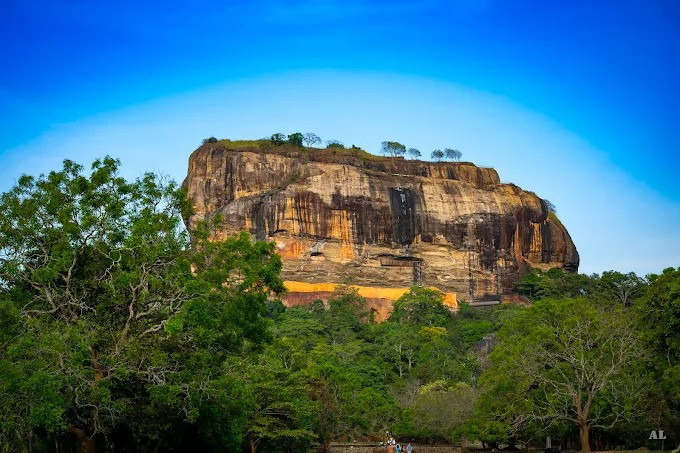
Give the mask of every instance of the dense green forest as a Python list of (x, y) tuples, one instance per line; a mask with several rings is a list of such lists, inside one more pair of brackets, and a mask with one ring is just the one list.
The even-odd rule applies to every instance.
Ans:
[(517, 283), (516, 291), (531, 301), (527, 306), (505, 305), (476, 310), (463, 303), (455, 314), (444, 307), (439, 292), (417, 286), (398, 300), (388, 321), (376, 323), (364, 300), (348, 288), (341, 288), (325, 303), (318, 300), (309, 308), (285, 308), (277, 297), (285, 290), (279, 275), (281, 262), (272, 243), (252, 241), (248, 233), (218, 241), (208, 241), (220, 218), (187, 233), (181, 219), (191, 211), (180, 187), (151, 173), (131, 182), (120, 177), (118, 161), (108, 158), (94, 162), (90, 171), (68, 160), (62, 169), (36, 178), (25, 176), (0, 199), (0, 452), (95, 451), (302, 451), (327, 447), (330, 441), (382, 439), (386, 429), (402, 440), (451, 443), (485, 448), (541, 447), (546, 434), (562, 449), (662, 448), (661, 440), (649, 439), (651, 430), (664, 430), (666, 449), (680, 443), (680, 268), (645, 277), (611, 272), (590, 276), (535, 270)]

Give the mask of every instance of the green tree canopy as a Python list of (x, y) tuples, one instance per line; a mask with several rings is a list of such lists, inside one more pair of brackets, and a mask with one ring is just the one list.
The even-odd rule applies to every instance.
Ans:
[(313, 133), (309, 132), (303, 135), (303, 140), (307, 147), (311, 147), (317, 144), (321, 143), (321, 138), (317, 135)]
[(657, 358), (654, 362), (656, 371), (660, 381), (662, 393), (666, 396), (674, 413), (675, 423), (680, 422), (680, 389), (677, 384), (680, 380), (680, 268), (667, 268), (659, 275), (649, 275), (649, 287), (636, 303), (635, 307), (639, 317), (643, 337), (653, 349)]
[(345, 149), (344, 148), (345, 146), (344, 145), (341, 141), (335, 140), (328, 140), (326, 143), (326, 147), (330, 149), (337, 148)]
[(400, 143), (395, 141), (382, 141), (381, 144), (381, 153), (386, 156), (395, 157), (403, 156), (406, 152), (406, 147)]
[(303, 141), (305, 140), (305, 136), (301, 133), (299, 132), (295, 132), (295, 133), (288, 135), (287, 138), (288, 143), (298, 147), (302, 147), (303, 145)]
[(444, 158), (445, 154), (444, 151), (443, 151), (439, 149), (434, 149), (431, 154), (431, 158), (435, 160), (440, 161)]
[(407, 154), (413, 159), (417, 159), (421, 157), (421, 153), (418, 149), (414, 148), (410, 148), (407, 150)]
[(443, 294), (439, 291), (428, 288), (417, 286), (412, 286), (409, 291), (403, 295), (395, 302), (393, 311), (390, 316), (390, 320), (401, 323), (408, 323), (421, 324), (430, 326), (442, 326), (446, 324), (452, 313), (443, 305)]
[(458, 161), (460, 160), (462, 156), (462, 152), (456, 149), (449, 148), (445, 148), (443, 151), (446, 158), (450, 160)]
[(273, 144), (278, 146), (282, 145), (286, 142), (287, 138), (285, 134), (281, 133), (274, 133), (270, 138), (270, 140)]
[(0, 443), (25, 446), (32, 438), (71, 432), (78, 438), (84, 451), (93, 451), (96, 439), (123, 427), (136, 438), (161, 445), (169, 439), (162, 434), (184, 424), (204, 436), (205, 445), (234, 445), (240, 442), (240, 429), (206, 434), (217, 422), (238, 427), (244, 410), (229, 396), (238, 391), (238, 383), (219, 371), (227, 357), (245, 347), (255, 349), (270, 338), (265, 300), (284, 289), (279, 274), (281, 262), (270, 243), (252, 243), (247, 234), (221, 241), (208, 241), (210, 225), (193, 232), (193, 248), (189, 248), (189, 237), (182, 224), (182, 215), (189, 213), (182, 190), (150, 173), (130, 183), (119, 175), (119, 162), (110, 158), (95, 161), (88, 175), (81, 166), (65, 160), (63, 169), (37, 178), (23, 176), (15, 188), (0, 197), (0, 280), (0, 309), (4, 314), (0, 328), (0, 413), (4, 421), (0, 426)]
[(485, 394), (482, 400), (488, 418), (509, 427), (514, 435), (533, 430), (547, 430), (561, 424), (570, 424), (580, 429), (581, 451), (590, 451), (589, 436), (591, 428), (610, 428), (634, 416), (644, 403), (646, 380), (644, 369), (645, 349), (639, 340), (629, 317), (618, 310), (614, 312), (601, 312), (584, 299), (569, 299), (557, 300), (543, 299), (511, 319), (499, 332), (499, 342), (491, 357), (493, 365), (482, 377)]

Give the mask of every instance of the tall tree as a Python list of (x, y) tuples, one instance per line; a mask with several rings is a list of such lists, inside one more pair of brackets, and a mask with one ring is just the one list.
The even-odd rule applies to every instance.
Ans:
[(287, 138), (285, 134), (281, 133), (275, 133), (270, 137), (270, 141), (275, 145), (279, 146), (284, 144)]
[(440, 291), (424, 287), (416, 286), (412, 286), (408, 292), (403, 295), (395, 302), (393, 311), (390, 316), (390, 320), (400, 323), (410, 323), (431, 326), (444, 326), (451, 316), (451, 312), (443, 305), (443, 295)]
[(646, 380), (644, 372), (645, 349), (638, 339), (629, 318), (619, 310), (611, 312), (601, 312), (584, 299), (550, 300), (545, 298), (516, 316), (500, 331), (498, 345), (491, 355), (493, 366), (482, 377), (483, 386), (487, 392), (495, 396), (488, 406), (487, 416), (506, 423), (516, 431), (537, 423), (548, 428), (560, 423), (571, 424), (579, 428), (582, 452), (590, 451), (589, 437), (591, 428), (610, 428), (634, 416), (644, 403)]
[(645, 281), (632, 272), (625, 274), (615, 271), (607, 271), (602, 274), (597, 283), (597, 286), (600, 293), (609, 299), (618, 303), (625, 307), (633, 304), (636, 298), (640, 296), (644, 291), (645, 287)]
[(435, 160), (440, 161), (444, 158), (445, 155), (443, 151), (439, 149), (434, 149), (431, 154), (431, 158)]
[(421, 152), (417, 149), (413, 148), (409, 148), (407, 151), (407, 154), (413, 159), (417, 159), (421, 157)]
[(385, 360), (393, 365), (400, 379), (406, 374), (410, 373), (414, 366), (420, 343), (417, 333), (413, 331), (413, 328), (406, 328), (401, 324), (393, 322), (384, 322), (379, 326), (381, 350)]
[(444, 150), (444, 154), (447, 159), (452, 160), (459, 161), (462, 156), (462, 152), (456, 149), (446, 148)]
[(307, 393), (301, 374), (292, 370), (281, 362), (273, 350), (269, 349), (257, 361), (246, 368), (245, 377), (245, 386), (248, 392), (243, 396), (250, 404), (247, 422), (244, 427), (244, 433), (251, 453), (256, 453), (258, 447), (263, 441), (278, 448), (283, 447), (291, 451), (305, 449), (315, 436), (311, 430), (315, 408)]
[(400, 143), (395, 141), (382, 141), (381, 144), (381, 154), (392, 157), (398, 157), (403, 156), (406, 152), (406, 147)]
[[(63, 169), (37, 178), (23, 176), (15, 188), (0, 197), (0, 280), (0, 306), (11, 316), (0, 327), (0, 381), (11, 385), (0, 385), (0, 412), (12, 423), (0, 425), (0, 438), (17, 444), (39, 432), (59, 434), (66, 430), (78, 438), (83, 451), (94, 451), (96, 440), (122, 426), (136, 433), (137, 439), (163, 444), (163, 433), (183, 424), (192, 425), (205, 416), (205, 427), (217, 418), (204, 415), (216, 411), (227, 425), (237, 424), (243, 408), (235, 407), (229, 395), (237, 390), (220, 372), (224, 359), (247, 344), (256, 347), (269, 339), (266, 303), (267, 297), (284, 289), (278, 275), (281, 263), (271, 244), (251, 242), (248, 234), (222, 241), (209, 241), (210, 231), (206, 225), (193, 233), (194, 250), (189, 248), (189, 238), (182, 224), (182, 214), (189, 213), (182, 189), (149, 173), (131, 183), (119, 176), (119, 161), (109, 158), (94, 161), (90, 174), (72, 161), (65, 161)], [(210, 440), (226, 446), (240, 442), (240, 438), (219, 438), (211, 435)], [(13, 401), (28, 403), (19, 411)]]
[(420, 437), (427, 437), (435, 439), (445, 439), (450, 442), (460, 441), (461, 428), (466, 421), (472, 417), (477, 391), (465, 383), (458, 383), (448, 387), (444, 381), (434, 381), (423, 386), (419, 389), (417, 398), (411, 412), (413, 425)]
[(321, 138), (317, 135), (313, 133), (309, 132), (303, 135), (303, 140), (307, 147), (311, 147), (317, 144), (321, 143)]
[(671, 417), (674, 421), (676, 438), (680, 437), (680, 388), (678, 384), (680, 380), (680, 268), (667, 268), (659, 275), (650, 275), (648, 288), (636, 303), (635, 308), (638, 313), (643, 336), (646, 341), (655, 351), (654, 369), (657, 375), (661, 391), (671, 410)]
[(295, 133), (288, 135), (287, 138), (288, 143), (298, 147), (302, 147), (303, 145), (304, 138), (303, 134), (299, 132), (295, 132)]

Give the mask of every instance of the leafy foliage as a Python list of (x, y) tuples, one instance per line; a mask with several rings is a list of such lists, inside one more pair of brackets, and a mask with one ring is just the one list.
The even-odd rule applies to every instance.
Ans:
[(310, 132), (303, 134), (303, 140), (307, 147), (311, 147), (317, 144), (321, 143), (321, 138), (315, 134)]
[(326, 143), (326, 147), (329, 149), (344, 149), (345, 147), (343, 143), (337, 140), (328, 140)]
[(294, 146), (301, 147), (303, 146), (303, 142), (305, 138), (303, 134), (299, 132), (295, 132), (295, 133), (288, 135), (287, 138), (288, 143), (289, 143)]
[(436, 149), (432, 151), (431, 155), (431, 159), (435, 160), (440, 161), (445, 157), (445, 152), (439, 149)]
[(680, 390), (677, 385), (680, 380), (680, 268), (667, 268), (659, 275), (652, 275), (648, 276), (649, 286), (644, 294), (637, 300), (635, 308), (638, 314), (643, 338), (655, 353), (656, 359), (653, 363), (653, 370), (656, 381), (659, 385), (660, 400), (666, 404), (662, 407), (664, 419), (668, 430), (680, 431)]
[(555, 269), (529, 272), (515, 287), (532, 302), (529, 308), (507, 305), (480, 310), (461, 303), (456, 314), (445, 308), (440, 292), (416, 286), (396, 301), (389, 319), (377, 324), (365, 300), (349, 287), (341, 287), (326, 301), (316, 301), (308, 308), (286, 308), (277, 298), (285, 289), (280, 278), (281, 262), (272, 243), (253, 242), (247, 233), (218, 240), (219, 216), (186, 232), (181, 219), (192, 211), (178, 185), (150, 173), (130, 182), (119, 175), (119, 162), (108, 157), (94, 162), (89, 171), (68, 160), (61, 170), (37, 177), (24, 176), (0, 200), (0, 377), (0, 451), (50, 451), (55, 445), (91, 452), (114, 443), (118, 449), (197, 450), (280, 449), (305, 452), (315, 440), (327, 449), (332, 440), (381, 439), (386, 429), (413, 440), (459, 442), (478, 440), (488, 446), (530, 444), (546, 433), (570, 442), (580, 438), (584, 451), (594, 442), (600, 450), (619, 445), (638, 447), (646, 429), (663, 427), (671, 443), (680, 439), (680, 270), (672, 269), (645, 278), (613, 271), (587, 277)]
[(456, 149), (449, 148), (445, 148), (443, 151), (446, 158), (453, 161), (458, 161), (460, 160), (462, 156), (462, 152)]
[(392, 157), (398, 157), (403, 156), (406, 152), (406, 147), (400, 143), (395, 141), (382, 141), (381, 144), (381, 154)]
[(281, 133), (274, 133), (270, 138), (270, 140), (274, 145), (279, 146), (283, 145), (286, 142), (287, 138), (285, 134)]
[[(213, 423), (241, 424), (246, 409), (228, 397), (238, 392), (238, 382), (219, 371), (231, 355), (247, 349), (257, 350), (270, 336), (265, 303), (268, 297), (284, 290), (278, 275), (281, 263), (270, 243), (251, 243), (248, 234), (220, 241), (208, 241), (208, 225), (194, 233), (192, 249), (181, 219), (188, 210), (181, 190), (151, 174), (129, 183), (118, 175), (118, 161), (108, 158), (94, 162), (89, 176), (74, 162), (65, 161), (63, 169), (38, 178), (22, 177), (16, 187), (0, 198), (0, 207), (7, 215), (0, 218), (0, 308), (3, 312), (0, 359), (0, 414), (4, 414), (0, 440), (7, 445), (21, 445), (34, 437), (71, 432), (86, 446), (103, 434), (111, 434), (124, 425), (135, 439), (163, 444), (169, 438), (162, 434), (185, 424), (205, 443), (240, 444), (240, 430), (204, 434)], [(31, 408), (27, 413), (18, 404)]]
[(405, 152), (413, 159), (417, 159), (421, 157), (421, 153), (418, 149), (414, 148), (410, 148)]
[(643, 295), (647, 286), (647, 281), (632, 273), (625, 274), (615, 271), (606, 271), (600, 277), (596, 274), (589, 276), (581, 274), (566, 273), (560, 269), (550, 269), (547, 273), (534, 268), (530, 273), (519, 280), (516, 284), (516, 291), (533, 300), (554, 297), (566, 297), (570, 298), (587, 297), (599, 305), (611, 307), (618, 305), (626, 307), (633, 305), (636, 300)]
[(557, 210), (555, 204), (549, 200), (545, 199), (542, 201), (544, 201), (548, 210), (554, 213), (557, 213)]
[(491, 355), (493, 367), (482, 376), (482, 386), (488, 390), (481, 402), (489, 417), (506, 427), (507, 431), (516, 436), (527, 436), (565, 424), (575, 424), (580, 430), (582, 451), (589, 451), (589, 431), (594, 428), (609, 429), (624, 421), (632, 421), (644, 408), (648, 382), (644, 377), (646, 353), (633, 327), (631, 318), (622, 315), (620, 308), (610, 312), (601, 312), (585, 299), (543, 299), (508, 322), (499, 332), (499, 344)]

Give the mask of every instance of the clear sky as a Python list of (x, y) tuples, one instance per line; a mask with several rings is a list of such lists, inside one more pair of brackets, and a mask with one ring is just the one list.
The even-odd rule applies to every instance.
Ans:
[(381, 140), (396, 140), (425, 151), (440, 147), (457, 147), (468, 161), (497, 168), (503, 181), (513, 182), (552, 201), (580, 251), (583, 273), (613, 269), (649, 273), (680, 264), (680, 120), (680, 3), (675, 0), (545, 2), (517, 0), (405, 1), (305, 0), (119, 2), (4, 0), (0, 6), (0, 154), (0, 191), (10, 188), (22, 173), (34, 174), (56, 168), (66, 156), (84, 163), (107, 153), (121, 158), (128, 177), (155, 169), (180, 180), (185, 176), (188, 154), (209, 134), (222, 138), (258, 138), (277, 132), (313, 131), (322, 136), (377, 151)]

